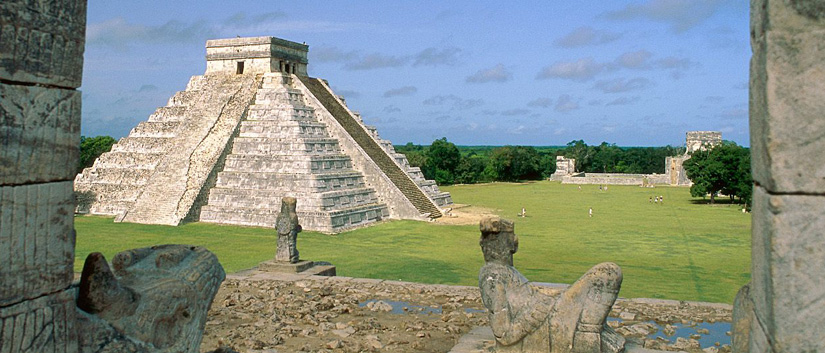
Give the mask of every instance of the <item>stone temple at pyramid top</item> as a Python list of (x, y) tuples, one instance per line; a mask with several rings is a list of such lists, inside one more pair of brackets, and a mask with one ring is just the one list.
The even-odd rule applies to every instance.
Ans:
[(172, 225), (193, 221), (252, 226), (274, 227), (283, 197), (298, 199), (296, 211), (303, 229), (335, 233), (389, 219), (431, 219), (441, 217), (452, 203), (449, 193), (440, 191), (434, 180), (429, 180), (372, 127), (365, 124), (358, 113), (351, 111), (325, 80), (307, 76), (307, 45), (272, 37), (250, 37), (209, 40), (206, 44), (207, 69), (204, 75), (193, 76), (184, 90), (174, 94), (165, 105), (157, 110), (75, 178), (75, 190), (79, 196), (78, 212), (115, 216), (115, 221)]
[(206, 74), (217, 73), (252, 74), (279, 72), (307, 76), (307, 61), (308, 45), (268, 36), (260, 37), (241, 37), (237, 38), (208, 40), (206, 44), (206, 55), (207, 65)]

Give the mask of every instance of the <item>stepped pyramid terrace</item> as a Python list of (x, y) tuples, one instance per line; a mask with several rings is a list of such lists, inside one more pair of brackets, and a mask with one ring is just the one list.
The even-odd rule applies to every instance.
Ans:
[(307, 76), (307, 46), (271, 36), (209, 40), (206, 44), (207, 69), (204, 75), (192, 77), (184, 91), (177, 92), (168, 102), (135, 128), (75, 179), (75, 189), (81, 200), (78, 212), (116, 216), (115, 221), (171, 225), (192, 221), (270, 227), (274, 227), (283, 197), (296, 197), (298, 218), (305, 229), (332, 233), (362, 226), (384, 219), (424, 219), (441, 217), (442, 208), (452, 203), (449, 194), (440, 191), (434, 181), (425, 179), (419, 168), (409, 166), (406, 156), (395, 152), (391, 142), (383, 139), (339, 98), (324, 80)]

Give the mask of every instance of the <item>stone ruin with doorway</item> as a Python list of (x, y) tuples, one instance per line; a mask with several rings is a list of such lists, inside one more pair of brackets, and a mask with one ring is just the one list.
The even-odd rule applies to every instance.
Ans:
[(452, 204), (450, 194), (440, 191), (434, 181), (425, 179), (419, 168), (410, 166), (405, 156), (395, 151), (391, 142), (380, 137), (375, 128), (364, 124), (359, 114), (350, 110), (342, 98), (336, 95), (325, 80), (307, 77), (307, 45), (272, 37), (250, 37), (206, 41), (206, 74), (192, 77), (185, 90), (177, 93), (162, 107), (135, 128), (75, 179), (75, 191), (89, 201), (78, 207), (78, 212), (116, 216), (116, 221), (152, 224), (176, 225), (188, 221), (274, 227), (283, 196), (298, 198), (298, 215), (305, 229), (333, 233), (365, 225), (384, 219), (424, 219), (441, 217), (443, 207)]

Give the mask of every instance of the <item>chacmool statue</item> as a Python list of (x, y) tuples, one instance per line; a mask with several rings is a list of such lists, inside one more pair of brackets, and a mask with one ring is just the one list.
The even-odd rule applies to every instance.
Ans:
[(615, 263), (603, 263), (595, 266), (556, 298), (543, 294), (532, 287), (526, 278), (513, 267), (513, 254), (518, 250), (518, 238), (515, 234), (513, 222), (495, 217), (480, 221), (481, 238), (480, 243), (486, 261), (479, 274), (479, 283), (483, 303), (489, 312), (490, 322), (496, 341), (497, 352), (565, 352), (614, 353), (624, 351), (625, 339), (604, 323), (617, 297), (622, 280), (621, 269)]
[(225, 274), (215, 255), (201, 247), (182, 245), (163, 245), (125, 251), (117, 254), (112, 261), (113, 273), (102, 253), (92, 253), (87, 257), (81, 277), (77, 302), (79, 352), (86, 353), (121, 352), (199, 352), (200, 344), (208, 310)]

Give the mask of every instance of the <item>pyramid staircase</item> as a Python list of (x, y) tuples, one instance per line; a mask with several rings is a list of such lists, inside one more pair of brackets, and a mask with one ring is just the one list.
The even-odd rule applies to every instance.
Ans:
[(91, 193), (95, 199), (84, 211), (95, 214), (117, 215), (117, 220), (140, 223), (177, 225), (187, 216), (206, 183), (211, 171), (253, 97), (258, 84), (255, 75), (205, 75), (192, 77), (185, 91), (177, 92), (169, 101), (167, 106), (157, 109), (147, 122), (142, 122), (125, 137), (113, 146), (111, 151), (100, 156), (93, 166), (85, 170), (75, 178), (75, 191), (82, 193)]
[(205, 206), (201, 209), (200, 221), (259, 226), (273, 226), (279, 211), (280, 199), (288, 195), (297, 199), (297, 213), (303, 227), (326, 232), (337, 232), (386, 218), (389, 214), (386, 204), (380, 202), (374, 190), (366, 186), (363, 175), (352, 168), (351, 158), (342, 153), (337, 139), (331, 137), (324, 124), (317, 119), (314, 108), (307, 106), (302, 92), (291, 87), (292, 76), (277, 74), (266, 74), (255, 100), (233, 141), (232, 149)]
[(378, 166), (392, 182), (414, 206), (420, 213), (425, 214), (432, 218), (436, 218), (442, 216), (441, 212), (437, 205), (420, 189), (416, 183), (378, 143), (359, 120), (336, 98), (321, 80), (305, 76), (298, 76), (304, 85), (321, 103), (325, 108)]

